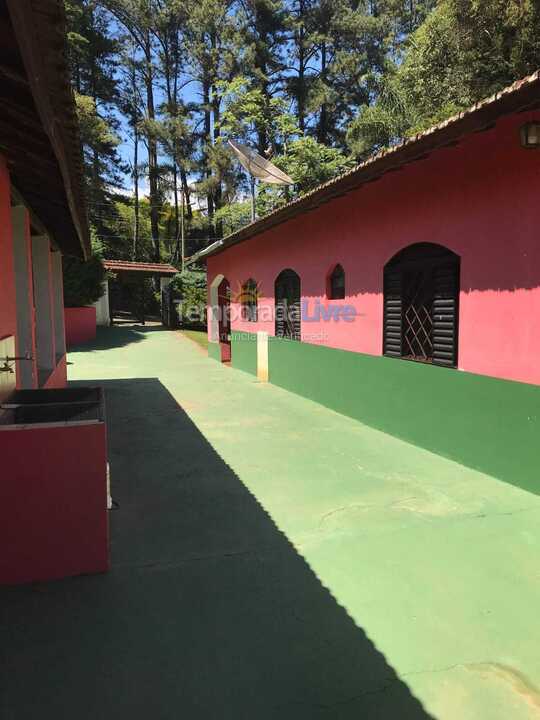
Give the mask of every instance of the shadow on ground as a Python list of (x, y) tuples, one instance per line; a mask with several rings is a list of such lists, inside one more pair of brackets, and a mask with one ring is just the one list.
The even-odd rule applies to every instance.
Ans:
[[(383, 656), (327, 590), (247, 488), (217, 454), (157, 379), (102, 382), (106, 389), (113, 494), (120, 507), (111, 514), (113, 570), (106, 575), (3, 590), (4, 617), (9, 619), (2, 643), (4, 656), (2, 718), (8, 720), (67, 718), (88, 719), (219, 720), (316, 720), (320, 718), (426, 720), (430, 717)], [(359, 583), (371, 581), (356, 567)]]
[(79, 345), (70, 346), (68, 352), (90, 352), (101, 350), (123, 347), (144, 340), (146, 335), (156, 332), (163, 332), (164, 328), (161, 324), (145, 325), (131, 322), (110, 327), (98, 327), (94, 341)]

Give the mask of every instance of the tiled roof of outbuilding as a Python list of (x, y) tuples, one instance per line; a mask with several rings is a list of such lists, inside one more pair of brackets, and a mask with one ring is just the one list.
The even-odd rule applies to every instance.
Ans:
[(103, 266), (108, 270), (115, 272), (140, 272), (150, 274), (170, 275), (178, 273), (178, 270), (173, 266), (169, 264), (135, 262), (119, 260), (103, 260)]

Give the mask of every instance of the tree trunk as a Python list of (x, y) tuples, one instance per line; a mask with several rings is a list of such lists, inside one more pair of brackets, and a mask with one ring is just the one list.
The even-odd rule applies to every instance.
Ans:
[[(212, 102), (213, 124), (213, 144), (216, 144), (220, 136), (220, 129), (219, 125), (220, 121), (220, 98), (215, 85), (212, 88)], [(222, 207), (222, 190), (221, 181), (216, 184), (214, 195), (214, 201), (215, 211)], [(217, 221), (215, 228), (215, 236), (221, 239), (223, 232), (223, 225), (221, 221)]]
[(186, 210), (187, 219), (191, 220), (193, 216), (192, 211), (190, 195), (190, 191), (187, 179), (187, 175), (183, 167), (180, 167), (180, 171), (181, 181), (184, 197), (184, 202)]
[(135, 62), (133, 61), (131, 67), (131, 80), (133, 96), (132, 101), (132, 121), (134, 136), (133, 159), (134, 206), (134, 228), (133, 233), (132, 256), (133, 261), (137, 260), (140, 226), (139, 189), (139, 169), (138, 165), (139, 161), (139, 133), (138, 124), (139, 118), (137, 110), (137, 82)]
[[(167, 97), (168, 111), (169, 115), (176, 121), (178, 116), (177, 109), (177, 73), (178, 47), (176, 42), (172, 55), (168, 40), (163, 42), (164, 68), (163, 68), (165, 79)], [(176, 261), (176, 255), (179, 244), (179, 230), (180, 232), (179, 217), (178, 186), (178, 169), (177, 158), (178, 152), (176, 138), (175, 134), (172, 141), (173, 187), (174, 223), (174, 228), (173, 232), (174, 242), (172, 251), (173, 255), (173, 261)], [(167, 237), (171, 237), (170, 229)]]
[[(159, 195), (157, 142), (151, 129), (147, 136), (148, 158), (148, 169), (150, 204), (150, 214), (152, 241), (154, 250), (154, 254), (153, 261), (160, 263), (159, 213)], [(147, 111), (149, 121), (155, 121), (154, 89), (153, 88), (153, 72), (150, 35), (147, 31), (145, 41), (146, 77)]]
[[(318, 142), (324, 144), (327, 142), (327, 126), (328, 122), (327, 111), (327, 105), (323, 102), (320, 109), (318, 131)], [(327, 52), (326, 43), (324, 40), (321, 45), (321, 67), (320, 76), (324, 85), (326, 84), (327, 64)]]
[(300, 0), (299, 5), (299, 15), (300, 25), (297, 38), (299, 62), (298, 79), (297, 104), (299, 128), (303, 135), (305, 132), (305, 68), (305, 49), (304, 45), (305, 33), (303, 22), (304, 14), (304, 1)]
[(134, 199), (134, 227), (132, 253), (132, 260), (136, 261), (137, 259), (139, 236), (139, 185), (138, 158), (138, 153), (139, 135), (137, 125), (137, 117), (134, 115), (134, 141), (133, 164)]
[[(212, 178), (212, 173), (208, 163), (208, 149), (212, 143), (211, 126), (210, 91), (210, 83), (206, 76), (203, 80), (204, 125), (205, 139), (206, 147), (203, 154), (203, 163), (205, 167), (205, 174), (207, 179)], [(213, 194), (210, 189), (207, 193), (207, 207), (208, 217), (211, 225), (213, 224), (214, 208), (214, 203)]]

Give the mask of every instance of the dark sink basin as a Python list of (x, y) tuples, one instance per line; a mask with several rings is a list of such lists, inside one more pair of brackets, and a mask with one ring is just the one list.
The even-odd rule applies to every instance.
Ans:
[(16, 390), (2, 403), (2, 407), (6, 408), (24, 405), (40, 405), (69, 403), (100, 402), (102, 398), (102, 392), (100, 387), (78, 387), (76, 388), (48, 389), (24, 390)]
[(4, 408), (0, 414), (0, 425), (27, 425), (49, 423), (65, 423), (99, 421), (103, 420), (102, 406), (100, 402), (68, 403), (37, 405), (21, 405), (9, 408)]

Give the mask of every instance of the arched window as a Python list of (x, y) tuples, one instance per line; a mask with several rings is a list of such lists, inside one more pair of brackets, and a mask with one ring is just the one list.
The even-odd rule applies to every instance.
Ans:
[(275, 333), (277, 337), (283, 337), (296, 340), (301, 340), (301, 284), (300, 277), (291, 269), (286, 269), (281, 272), (276, 279), (275, 284)]
[(328, 279), (327, 295), (329, 299), (345, 299), (345, 273), (341, 264), (336, 264)]
[(458, 349), (459, 287), (460, 257), (443, 246), (429, 243), (419, 243), (410, 246), (396, 254), (384, 267), (384, 298), (383, 351), (385, 355), (453, 367), (457, 367)]
[(242, 286), (241, 299), (241, 305), (242, 319), (249, 322), (256, 322), (258, 318), (258, 287), (256, 281), (251, 278)]

